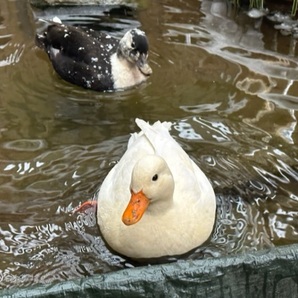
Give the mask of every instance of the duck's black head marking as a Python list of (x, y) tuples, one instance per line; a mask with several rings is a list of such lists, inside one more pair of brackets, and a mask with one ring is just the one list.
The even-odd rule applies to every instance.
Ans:
[(134, 50), (139, 52), (141, 54), (147, 54), (149, 50), (149, 46), (148, 41), (143, 31), (136, 29), (132, 29), (134, 30), (131, 30), (132, 39), (132, 43), (131, 45)]

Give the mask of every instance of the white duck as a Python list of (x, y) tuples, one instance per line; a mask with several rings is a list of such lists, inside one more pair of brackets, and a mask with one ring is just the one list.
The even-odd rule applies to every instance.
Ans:
[(133, 258), (153, 258), (157, 257), (183, 254), (200, 245), (207, 240), (211, 233), (214, 226), (216, 205), (214, 192), (210, 183), (204, 174), (172, 137), (169, 133), (171, 123), (158, 121), (151, 126), (143, 120), (136, 119), (136, 123), (142, 131), (132, 135), (128, 143), (128, 148), (121, 159), (108, 174), (103, 183), (98, 195), (97, 211), (98, 223), (103, 236), (112, 249), (126, 256)]

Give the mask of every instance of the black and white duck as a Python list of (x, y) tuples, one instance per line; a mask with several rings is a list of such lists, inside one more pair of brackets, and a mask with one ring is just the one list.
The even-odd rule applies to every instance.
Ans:
[(151, 75), (152, 70), (147, 61), (149, 48), (147, 37), (144, 32), (138, 29), (132, 29), (125, 33), (121, 40), (114, 38), (107, 34), (90, 29), (85, 31), (77, 27), (62, 24), (59, 18), (55, 17), (42, 33), (36, 35), (36, 39), (37, 45), (45, 50), (49, 57), (55, 70), (64, 80), (82, 87), (99, 91), (110, 91), (119, 89), (123, 89), (137, 85), (145, 81)]

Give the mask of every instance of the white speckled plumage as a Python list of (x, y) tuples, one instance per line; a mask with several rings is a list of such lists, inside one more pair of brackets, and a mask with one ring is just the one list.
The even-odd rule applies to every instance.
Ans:
[(120, 41), (104, 33), (96, 32), (92, 29), (85, 31), (77, 27), (69, 26), (64, 25), (58, 18), (54, 18), (54, 22), (49, 24), (44, 32), (36, 36), (37, 44), (45, 50), (49, 57), (55, 70), (64, 80), (83, 87), (99, 91), (104, 91), (122, 89), (134, 86), (143, 82), (151, 75), (152, 71), (147, 62), (148, 54), (148, 42), (144, 32), (138, 29), (132, 29), (127, 32)]

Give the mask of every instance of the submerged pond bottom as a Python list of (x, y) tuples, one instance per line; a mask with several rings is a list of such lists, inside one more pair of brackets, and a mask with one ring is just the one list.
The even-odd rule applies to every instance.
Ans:
[(183, 261), (176, 263), (127, 269), (101, 275), (97, 275), (83, 279), (72, 280), (50, 285), (38, 285), (24, 289), (15, 289), (0, 291), (0, 297), (121, 297), (209, 297), (297, 297), (298, 293), (298, 245), (294, 245), (278, 247), (267, 250), (233, 256), (192, 261)]

